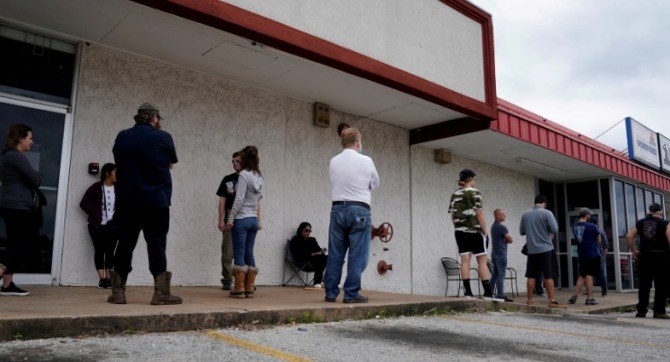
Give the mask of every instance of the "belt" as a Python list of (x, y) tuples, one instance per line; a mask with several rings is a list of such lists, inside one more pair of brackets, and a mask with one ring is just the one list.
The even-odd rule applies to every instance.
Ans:
[(332, 204), (333, 206), (337, 205), (352, 206), (357, 206), (365, 208), (368, 210), (370, 210), (370, 206), (367, 204), (363, 202), (357, 201), (333, 201)]

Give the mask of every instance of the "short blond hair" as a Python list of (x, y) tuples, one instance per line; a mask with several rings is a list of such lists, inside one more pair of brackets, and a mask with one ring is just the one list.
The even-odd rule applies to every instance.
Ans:
[(341, 144), (343, 148), (348, 148), (354, 145), (356, 142), (361, 140), (361, 135), (359, 131), (355, 128), (351, 127), (346, 129), (345, 128), (342, 132), (341, 137)]

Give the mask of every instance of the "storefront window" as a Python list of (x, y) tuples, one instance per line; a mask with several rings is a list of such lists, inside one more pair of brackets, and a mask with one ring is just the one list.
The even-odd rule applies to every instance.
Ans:
[(582, 207), (586, 207), (592, 209), (600, 209), (598, 183), (595, 179), (594, 181), (589, 181), (566, 184), (567, 194), (567, 207), (568, 211), (575, 211)]

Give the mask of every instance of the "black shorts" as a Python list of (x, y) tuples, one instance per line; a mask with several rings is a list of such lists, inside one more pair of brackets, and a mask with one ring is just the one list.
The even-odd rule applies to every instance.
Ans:
[(459, 255), (464, 255), (471, 254), (475, 256), (487, 255), (487, 252), (485, 242), (485, 238), (482, 234), (478, 232), (472, 233), (459, 231), (455, 231), (455, 237), (458, 247)]
[(554, 254), (551, 250), (546, 252), (537, 254), (528, 254), (526, 273), (524, 277), (536, 279), (541, 272), (545, 279), (554, 279), (553, 274), (555, 260), (554, 259)]
[(600, 264), (601, 260), (599, 256), (595, 258), (578, 258), (579, 264), (579, 275), (582, 277), (591, 276), (595, 276), (599, 275), (600, 271)]

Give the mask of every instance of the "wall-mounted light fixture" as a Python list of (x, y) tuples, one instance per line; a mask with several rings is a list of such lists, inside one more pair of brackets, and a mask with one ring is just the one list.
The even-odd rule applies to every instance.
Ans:
[(515, 160), (519, 163), (533, 167), (542, 170), (550, 172), (555, 174), (564, 176), (568, 174), (566, 172), (552, 167), (538, 162), (533, 161), (523, 158), (518, 158)]

